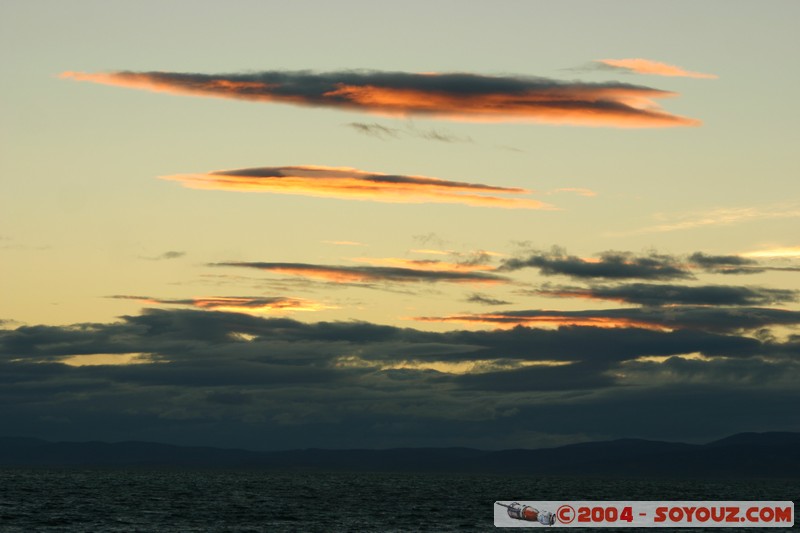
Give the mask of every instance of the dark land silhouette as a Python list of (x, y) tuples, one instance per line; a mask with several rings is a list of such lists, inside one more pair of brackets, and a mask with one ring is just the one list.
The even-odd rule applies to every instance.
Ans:
[(581, 443), (552, 448), (490, 451), (466, 448), (439, 448), (351, 449), (344, 450), (316, 449), (259, 452), (250, 450), (179, 446), (145, 442), (51, 442), (34, 438), (0, 437), (0, 467), (167, 467), (190, 468), (253, 468), (280, 470), (459, 472), (488, 474), (604, 477), (715, 478), (800, 478), (800, 433), (772, 432), (768, 433), (742, 433), (705, 444), (692, 444), (633, 439)]

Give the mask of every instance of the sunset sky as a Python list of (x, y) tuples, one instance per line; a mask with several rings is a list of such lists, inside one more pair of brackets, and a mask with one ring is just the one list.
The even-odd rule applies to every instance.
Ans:
[(58, 440), (140, 440), (264, 449), (426, 446), (535, 447), (626, 437), (700, 442), (744, 431), (800, 431), (800, 142), (798, 2), (705, 1), (307, 2), (258, 1), (72, 2), (10, 0), (0, 4), (0, 65), (4, 71), (0, 121), (0, 433)]

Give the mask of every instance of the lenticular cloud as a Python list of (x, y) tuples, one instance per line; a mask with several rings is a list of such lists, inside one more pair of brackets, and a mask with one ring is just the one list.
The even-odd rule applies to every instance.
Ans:
[(175, 94), (226, 98), (261, 102), (337, 108), (395, 117), (422, 116), (461, 121), (487, 121), (498, 122), (521, 121), (588, 126), (629, 127), (662, 127), (699, 125), (699, 121), (665, 112), (653, 100), (676, 95), (670, 92), (647, 87), (616, 82), (591, 83), (522, 76), (490, 76), (467, 73), (411, 73), (356, 70), (315, 73), (311, 71), (270, 71), (234, 74), (213, 74), (121, 71), (102, 73), (64, 72), (62, 78)]
[[(165, 176), (161, 179), (177, 181), (190, 188), (202, 189), (301, 195), (347, 199), (402, 203), (456, 203), (474, 206), (535, 209), (547, 209), (553, 207), (537, 200), (513, 197), (529, 193), (526, 189), (494, 186), (445, 180), (431, 177), (381, 174), (343, 167), (301, 166), (267, 167), (219, 171), (202, 174), (185, 174)], [(510, 198), (496, 195), (510, 195)]]

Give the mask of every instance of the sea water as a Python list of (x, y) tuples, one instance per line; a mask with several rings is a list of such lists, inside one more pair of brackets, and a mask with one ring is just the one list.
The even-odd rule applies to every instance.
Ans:
[[(493, 531), (494, 501), (527, 500), (797, 500), (800, 495), (800, 480), (718, 481), (618, 480), (412, 473), (274, 472), (254, 470), (94, 469), (7, 469), (0, 469), (0, 532), (296, 532), (404, 532)], [(681, 529), (681, 531), (724, 531), (719, 528)]]

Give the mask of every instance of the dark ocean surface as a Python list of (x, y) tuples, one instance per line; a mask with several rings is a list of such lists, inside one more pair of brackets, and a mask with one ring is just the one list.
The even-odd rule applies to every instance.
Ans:
[[(0, 468), (0, 532), (10, 532), (286, 532), (404, 532), (493, 531), (493, 503), (500, 500), (799, 500), (800, 480), (722, 481), (611, 480), (520, 477), (481, 475), (370, 473), (281, 473), (253, 470), (63, 469)], [(679, 529), (679, 531), (728, 531), (721, 528)], [(756, 530), (736, 528), (741, 532)], [(595, 531), (615, 531), (607, 528)]]

